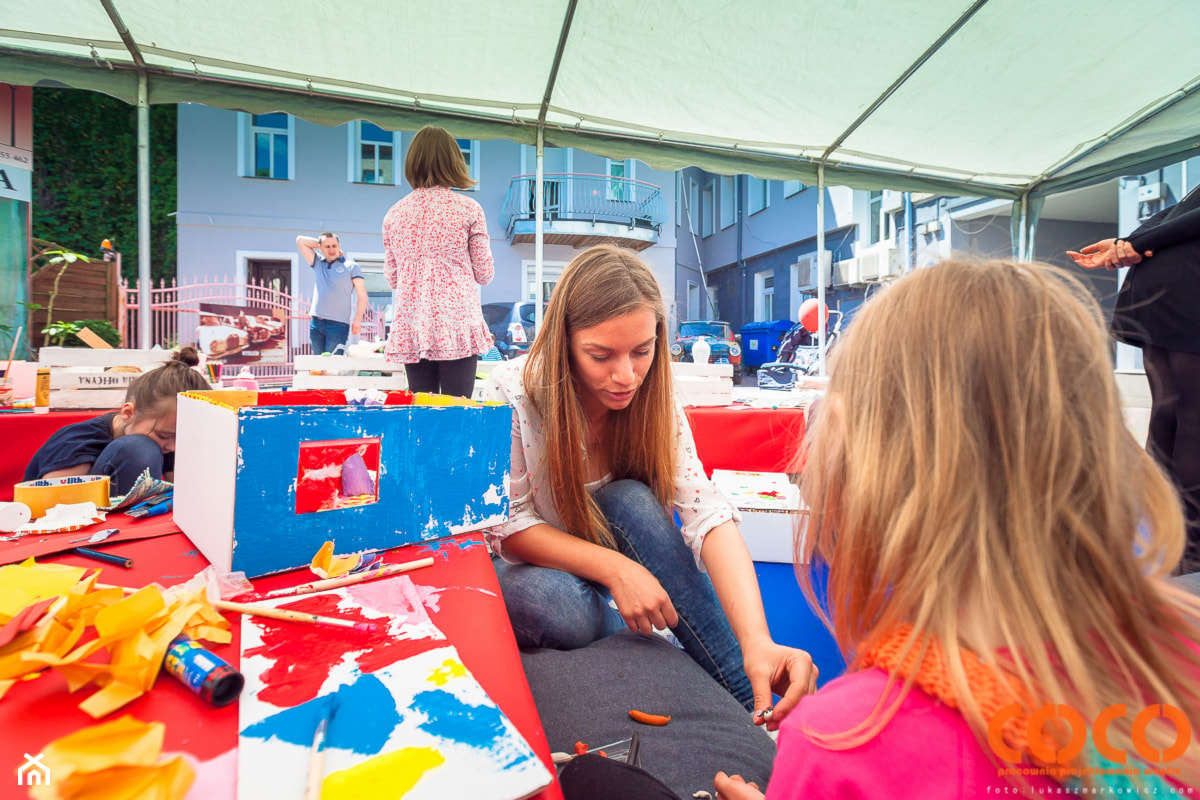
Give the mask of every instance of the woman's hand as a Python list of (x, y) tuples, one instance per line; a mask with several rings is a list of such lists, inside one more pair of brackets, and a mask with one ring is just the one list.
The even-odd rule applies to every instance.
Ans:
[(1078, 251), (1067, 251), (1067, 255), (1078, 265), (1086, 269), (1095, 269), (1101, 267), (1112, 269), (1111, 259), (1114, 254), (1116, 238), (1109, 238), (1085, 247)]
[[(804, 695), (815, 692), (819, 671), (806, 651), (782, 646), (767, 638), (763, 638), (743, 648), (744, 667), (754, 693), (754, 724), (765, 724), (768, 730), (775, 731)], [(772, 707), (772, 693), (781, 695), (780, 701)]]
[(714, 788), (717, 794), (717, 800), (761, 800), (765, 797), (754, 782), (748, 783), (739, 775), (730, 776), (723, 772), (718, 772), (714, 780)]
[(631, 631), (652, 634), (653, 628), (666, 629), (678, 624), (678, 616), (668, 595), (659, 582), (645, 567), (630, 559), (623, 557), (614, 577), (605, 582), (610, 591), (619, 612)]
[(1122, 267), (1132, 266), (1153, 255), (1152, 250), (1140, 254), (1127, 240), (1110, 238), (1100, 241), (1076, 251), (1067, 251), (1067, 255), (1078, 265), (1087, 269), (1103, 267), (1110, 270)]

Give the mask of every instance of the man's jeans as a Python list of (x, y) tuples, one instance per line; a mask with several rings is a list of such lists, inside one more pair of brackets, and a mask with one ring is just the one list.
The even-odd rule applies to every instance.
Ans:
[(325, 353), (332, 353), (340, 345), (345, 345), (349, 338), (350, 324), (316, 317), (312, 317), (310, 321), (310, 342), (313, 355), (321, 355)]
[[(621, 479), (602, 488), (593, 496), (606, 518), (621, 553), (647, 568), (666, 590), (680, 619), (672, 630), (688, 654), (750, 711), (753, 707), (752, 689), (743, 667), (742, 654), (709, 578), (697, 568), (694, 557), (671, 518), (644, 483)], [(609, 594), (606, 587), (563, 571), (526, 564), (510, 564), (498, 558), (493, 559), (517, 642), (521, 646), (571, 650), (627, 628), (621, 616), (608, 605)]]

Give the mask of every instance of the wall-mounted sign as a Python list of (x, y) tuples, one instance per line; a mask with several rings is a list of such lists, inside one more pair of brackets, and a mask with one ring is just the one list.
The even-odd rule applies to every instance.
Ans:
[(31, 202), (32, 172), (27, 169), (21, 169), (0, 163), (0, 198), (12, 199), (25, 202)]
[[(33, 169), (32, 94), (31, 87), (16, 86), (0, 83), (0, 168), (11, 167), (28, 171)], [(0, 192), (4, 188), (0, 180)]]

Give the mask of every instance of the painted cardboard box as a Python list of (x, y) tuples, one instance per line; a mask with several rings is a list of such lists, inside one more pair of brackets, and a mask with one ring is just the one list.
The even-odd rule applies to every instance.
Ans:
[(803, 526), (807, 519), (807, 510), (802, 501), (798, 488), (786, 474), (714, 469), (711, 477), (716, 486), (741, 512), (740, 532), (754, 561), (790, 564), (795, 561), (794, 548), (798, 525)]
[(337, 554), (387, 549), (489, 527), (507, 518), (506, 480), (510, 464), (512, 411), (508, 406), (496, 404), (446, 404), (447, 398), (390, 391), (385, 406), (347, 405), (342, 391), (275, 392), (215, 391), (180, 394), (178, 405), (174, 519), (210, 562), (223, 571), (244, 571), (250, 578), (306, 566), (324, 541), (333, 540)]

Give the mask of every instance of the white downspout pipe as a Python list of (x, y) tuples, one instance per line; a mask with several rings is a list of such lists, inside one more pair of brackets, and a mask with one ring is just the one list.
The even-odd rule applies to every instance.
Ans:
[(537, 129), (536, 154), (535, 205), (535, 336), (540, 332), (543, 316), (544, 222), (544, 129), (540, 124)]
[(147, 349), (151, 346), (151, 260), (149, 126), (148, 84), (146, 73), (139, 70), (137, 89), (137, 128), (138, 220), (138, 272), (139, 280), (138, 303), (138, 348)]

